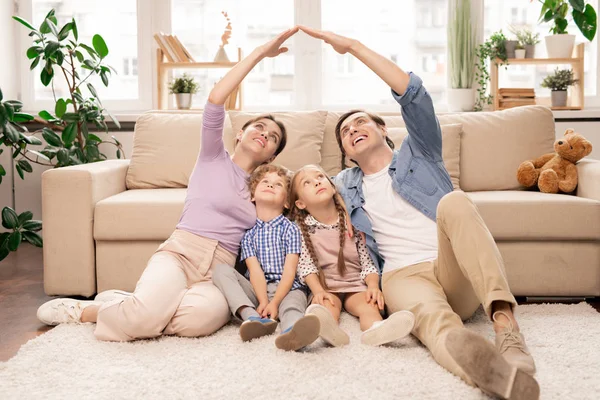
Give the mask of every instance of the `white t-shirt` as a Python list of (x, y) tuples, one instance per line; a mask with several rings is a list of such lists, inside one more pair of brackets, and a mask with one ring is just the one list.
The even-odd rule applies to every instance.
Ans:
[(366, 203), (363, 207), (371, 221), (374, 235), (379, 251), (385, 262), (383, 271), (384, 273), (419, 263), (437, 259), (438, 250), (437, 227), (436, 223), (419, 211), (395, 192), (392, 186), (392, 180), (388, 172), (389, 166), (376, 173), (364, 176), (362, 187)]

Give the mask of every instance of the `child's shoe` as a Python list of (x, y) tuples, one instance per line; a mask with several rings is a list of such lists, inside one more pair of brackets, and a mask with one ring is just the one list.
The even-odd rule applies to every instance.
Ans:
[(384, 320), (375, 322), (371, 327), (363, 332), (361, 336), (361, 342), (368, 345), (377, 346), (395, 341), (403, 338), (410, 334), (414, 326), (415, 318), (412, 312), (405, 310), (394, 313)]
[(277, 326), (277, 321), (267, 318), (263, 318), (252, 316), (241, 324), (239, 332), (241, 338), (244, 342), (248, 341), (264, 336), (272, 334), (276, 330)]
[(320, 331), (320, 323), (319, 319), (316, 315), (310, 314), (311, 315), (306, 315), (301, 318), (291, 327), (287, 329), (278, 336), (275, 342), (277, 348), (288, 351), (296, 351), (312, 343), (318, 339)]
[(333, 346), (338, 347), (349, 344), (349, 336), (340, 328), (338, 323), (327, 308), (318, 304), (313, 304), (308, 307), (305, 314), (313, 314), (317, 316), (320, 322), (320, 332), (319, 336), (327, 343)]

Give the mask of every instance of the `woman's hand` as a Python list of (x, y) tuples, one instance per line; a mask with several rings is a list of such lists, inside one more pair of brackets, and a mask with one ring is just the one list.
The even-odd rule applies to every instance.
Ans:
[(382, 292), (379, 288), (380, 287), (368, 287), (366, 292), (365, 293), (367, 303), (372, 304), (376, 304), (380, 310), (384, 310), (384, 298)]
[(315, 38), (320, 39), (331, 45), (335, 51), (341, 54), (344, 54), (350, 51), (352, 46), (356, 43), (356, 40), (336, 34), (332, 32), (328, 31), (323, 31), (311, 28), (303, 25), (299, 25), (300, 30)]
[(279, 55), (288, 51), (288, 47), (281, 47), (284, 42), (289, 38), (295, 34), (299, 30), (298, 26), (287, 30), (281, 33), (275, 38), (264, 44), (259, 46), (259, 50), (262, 57), (275, 57)]
[(333, 306), (334, 304), (334, 295), (329, 292), (325, 291), (322, 291), (315, 294), (314, 295), (313, 299), (313, 303), (319, 304), (323, 306), (325, 306), (325, 301), (330, 301)]

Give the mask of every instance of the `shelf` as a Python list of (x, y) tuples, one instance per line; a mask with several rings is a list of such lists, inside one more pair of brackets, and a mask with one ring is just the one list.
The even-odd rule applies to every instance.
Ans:
[[(507, 60), (508, 65), (515, 65), (538, 64), (544, 65), (549, 64), (577, 64), (583, 62), (583, 58), (525, 58), (523, 59), (511, 58)], [(500, 64), (501, 62), (498, 58), (495, 63)]]
[(230, 68), (236, 65), (238, 62), (221, 63), (211, 62), (197, 62), (193, 63), (179, 62), (175, 63), (165, 62), (161, 64), (164, 69), (184, 68), (195, 69), (218, 68)]

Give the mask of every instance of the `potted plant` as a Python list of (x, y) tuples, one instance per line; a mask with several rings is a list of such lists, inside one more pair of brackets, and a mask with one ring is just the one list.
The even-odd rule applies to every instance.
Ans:
[(520, 43), (518, 43), (515, 50), (515, 58), (520, 59), (524, 59), (526, 55), (526, 50), (524, 46)]
[(553, 58), (571, 58), (573, 51), (575, 36), (568, 34), (567, 30), (568, 24), (567, 16), (570, 9), (572, 18), (584, 37), (590, 41), (594, 39), (597, 27), (597, 16), (594, 8), (583, 0), (538, 0), (542, 5), (539, 20), (545, 22), (551, 22), (550, 31), (552, 35), (546, 36), (545, 39), (548, 57)]
[(560, 69), (557, 67), (553, 74), (547, 76), (541, 84), (542, 87), (551, 89), (551, 99), (552, 107), (564, 107), (567, 103), (567, 90), (569, 86), (576, 84), (578, 80), (574, 78), (574, 72), (570, 69)]
[(190, 109), (192, 102), (192, 95), (198, 92), (199, 88), (198, 83), (194, 80), (195, 79), (184, 72), (183, 76), (175, 79), (169, 84), (169, 91), (171, 94), (175, 94), (176, 101), (178, 109)]
[(492, 34), (489, 39), (477, 47), (476, 54), (476, 66), (475, 77), (479, 86), (477, 90), (478, 94), (475, 105), (474, 110), (479, 111), (483, 110), (484, 106), (492, 104), (493, 95), (487, 95), (487, 88), (490, 78), (488, 68), (488, 60), (496, 60), (501, 65), (508, 65), (505, 43), (507, 39), (501, 30)]
[(528, 29), (524, 29), (518, 30), (511, 26), (511, 32), (516, 36), (518, 41), (526, 50), (525, 55), (526, 58), (535, 58), (535, 47), (540, 41), (539, 37), (539, 33), (534, 33)]
[(505, 44), (505, 50), (507, 58), (515, 58), (515, 51), (519, 42), (518, 40), (506, 39)]
[(450, 112), (473, 111), (475, 101), (473, 85), (475, 68), (476, 44), (475, 31), (472, 27), (471, 16), (471, 0), (453, 0), (454, 5), (453, 10), (448, 27), (448, 45), (449, 63), (451, 87), (448, 91), (448, 108)]

